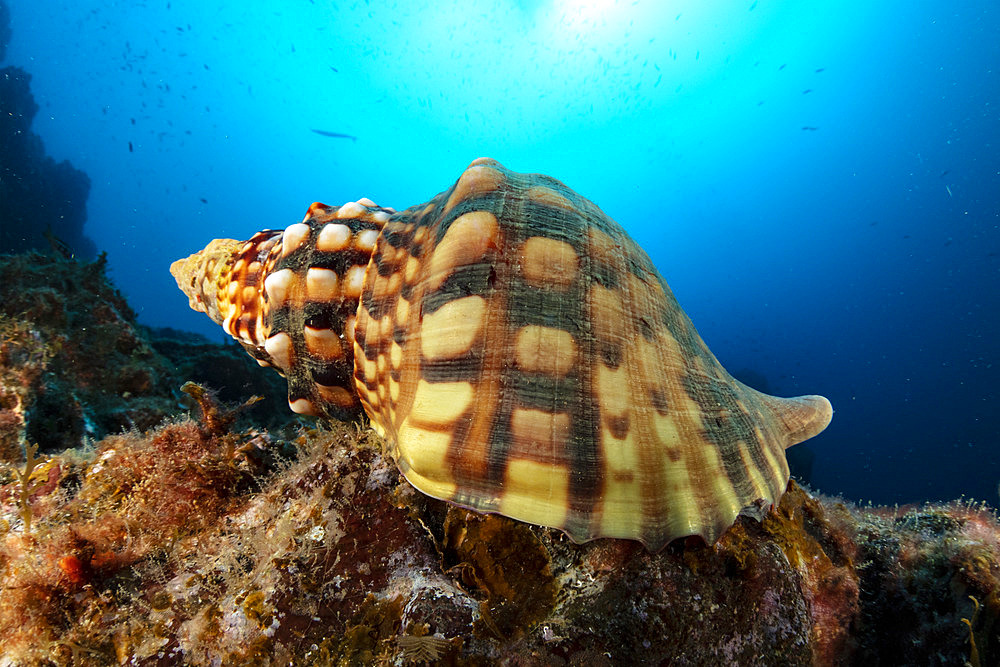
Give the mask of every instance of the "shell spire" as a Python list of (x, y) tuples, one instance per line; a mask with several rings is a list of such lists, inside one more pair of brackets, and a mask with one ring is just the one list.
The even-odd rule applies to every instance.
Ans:
[(237, 341), (262, 365), (273, 367), (289, 380), (289, 408), (298, 413), (340, 419), (353, 418), (361, 409), (353, 384), (354, 326), (365, 270), (379, 232), (393, 210), (379, 208), (367, 198), (338, 207), (313, 202), (302, 221), (280, 230), (263, 230), (244, 243), (226, 239), (212, 241), (204, 250), (172, 264), (170, 270), (194, 310), (205, 312)]
[(244, 245), (225, 240), (173, 267), (194, 308), (210, 313), (262, 363), (278, 367), (288, 378), (292, 410), (341, 418), (362, 406), (408, 481), (421, 492), (462, 506), (560, 529), (579, 542), (602, 537), (636, 538), (654, 552), (676, 537), (699, 535), (711, 544), (744, 512), (753, 513), (778, 501), (790, 477), (784, 449), (822, 431), (832, 418), (831, 404), (820, 395), (781, 399), (754, 390), (733, 379), (706, 346), (645, 252), (599, 208), (554, 178), (511, 172), (492, 159), (475, 160), (452, 187), (428, 202), (396, 213), (365, 200), (336, 209), (314, 205), (305, 221), (278, 232), (261, 232)]

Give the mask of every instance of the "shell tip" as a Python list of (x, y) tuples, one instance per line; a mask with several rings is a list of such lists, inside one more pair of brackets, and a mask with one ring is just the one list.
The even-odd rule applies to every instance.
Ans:
[(832, 420), (833, 410), (831, 403), (827, 398), (817, 395), (806, 395), (793, 398), (779, 399), (775, 406), (778, 419), (785, 427), (787, 434), (787, 441), (786, 448), (812, 438), (824, 430)]
[(188, 297), (191, 308), (200, 312), (205, 312), (218, 323), (222, 324), (222, 317), (219, 313), (215, 293), (205, 293), (206, 284), (213, 285), (230, 264), (234, 256), (243, 244), (231, 239), (217, 239), (210, 242), (206, 248), (188, 257), (172, 262), (169, 270), (182, 292)]

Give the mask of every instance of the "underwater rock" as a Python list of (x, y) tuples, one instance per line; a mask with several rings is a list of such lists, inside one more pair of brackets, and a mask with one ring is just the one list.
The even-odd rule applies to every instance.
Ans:
[[(899, 508), (866, 508), (865, 521), (858, 526), (856, 536), (860, 556), (858, 565), (861, 611), (856, 623), (857, 633), (870, 640), (859, 644), (856, 657), (859, 664), (933, 664), (947, 664), (1000, 665), (1000, 536), (996, 513), (974, 504), (957, 502), (947, 505), (910, 506)], [(957, 631), (948, 620), (958, 617), (967, 624)], [(962, 651), (955, 646), (957, 636), (962, 637)], [(937, 656), (929, 650), (936, 646)], [(977, 651), (970, 650), (973, 640)], [(978, 661), (971, 659), (978, 652)]]
[[(81, 263), (56, 256), (33, 254), (0, 256), (0, 460), (11, 462), (21, 460), (25, 442), (38, 444), (43, 453), (54, 453), (127, 429), (147, 429), (182, 410), (178, 389), (186, 378), (205, 377), (213, 388), (224, 389), (224, 401), (244, 402), (257, 390), (269, 386), (246, 355), (203, 341), (196, 345), (156, 338), (175, 357), (187, 357), (188, 364), (177, 365), (156, 350), (145, 330), (137, 326), (134, 313), (116, 289), (106, 279), (104, 257), (93, 263)], [(254, 406), (248, 415), (258, 423), (274, 427), (289, 421), (280, 389), (269, 411), (265, 402)], [(199, 372), (191, 365), (211, 355), (214, 361)], [(229, 374), (228, 380), (209, 372), (213, 367)], [(246, 387), (241, 384), (252, 377), (257, 379)]]
[[(968, 619), (982, 664), (994, 664), (1000, 641), (1000, 530), (994, 513), (961, 503), (897, 509), (859, 508), (809, 493), (793, 483), (763, 523), (743, 517), (711, 547), (698, 540), (676, 541), (656, 555), (629, 540), (601, 539), (577, 546), (558, 531), (468, 511), (422, 495), (406, 483), (376, 437), (349, 423), (301, 432), (294, 441), (295, 457), (263, 464), (259, 455), (282, 444), (257, 430), (227, 430), (229, 419), (170, 422), (148, 433), (110, 436), (90, 455), (55, 456), (37, 468), (30, 504), (34, 515), (30, 534), (23, 531), (11, 482), (0, 487), (0, 650), (14, 664), (368, 664), (523, 665), (743, 664), (772, 665), (961, 664), (970, 657)], [(208, 394), (201, 394), (203, 416), (216, 413)]]
[(0, 0), (0, 63), (4, 60), (8, 44), (12, 35), (10, 24), (10, 12), (5, 0)]
[(174, 377), (199, 383), (214, 389), (217, 399), (225, 403), (240, 404), (255, 396), (261, 398), (241, 413), (241, 418), (258, 426), (275, 429), (297, 420), (287, 409), (287, 387), (282, 378), (274, 374), (261, 373), (258, 365), (250, 359), (239, 345), (214, 343), (201, 335), (169, 328), (147, 328), (151, 346), (172, 365)]
[(38, 443), (44, 453), (80, 446), (86, 437), (95, 439), (124, 428), (149, 428), (177, 410), (167, 365), (152, 350), (135, 328), (134, 314), (119, 293), (106, 281), (104, 259), (87, 265), (53, 256), (31, 254), (0, 256), (0, 458), (10, 461), (19, 460), (23, 441)]
[(86, 216), (86, 204), (90, 188), (90, 179), (85, 173), (73, 167), (68, 161), (56, 162), (46, 154), (40, 137), (29, 129), (38, 109), (30, 90), (31, 74), (18, 67), (0, 68), (0, 203), (0, 253), (24, 252), (28, 250), (49, 250), (58, 245), (58, 251), (87, 259), (93, 258), (96, 253), (95, 245), (83, 232)]

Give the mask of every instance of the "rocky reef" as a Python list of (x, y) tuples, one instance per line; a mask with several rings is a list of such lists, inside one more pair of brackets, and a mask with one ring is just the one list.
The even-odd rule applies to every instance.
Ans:
[[(577, 546), (560, 533), (496, 516), (479, 515), (423, 496), (407, 485), (373, 434), (360, 424), (295, 422), (285, 408), (281, 378), (262, 371), (236, 346), (217, 345), (179, 332), (149, 332), (136, 325), (132, 311), (105, 277), (103, 264), (29, 254), (0, 258), (0, 650), (6, 665), (317, 664), (567, 665), (700, 664), (825, 665), (995, 664), (1000, 651), (1000, 525), (989, 507), (968, 503), (891, 508), (858, 506), (809, 492), (795, 483), (762, 522), (743, 517), (714, 545), (683, 539), (652, 555), (636, 542), (605, 539)], [(253, 404), (250, 394), (268, 395), (271, 399)]]
[(0, 0), (0, 63), (6, 58), (6, 49), (11, 37), (10, 16), (9, 8), (4, 0)]
[[(65, 252), (84, 258), (93, 258), (96, 253), (94, 243), (83, 233), (90, 178), (67, 161), (57, 162), (46, 154), (41, 138), (30, 129), (38, 108), (30, 89), (31, 75), (20, 67), (0, 67), (0, 203), (0, 253), (21, 252), (32, 249), (43, 250), (55, 244)], [(11, 33), (9, 8), (0, 0), (0, 62), (4, 59)]]
[[(369, 438), (350, 425), (303, 432), (291, 442), (295, 458), (265, 463), (259, 454), (278, 443), (259, 431), (231, 432), (203, 418), (175, 420), (148, 433), (110, 436), (91, 453), (50, 457), (30, 472), (28, 510), (16, 506), (13, 482), (5, 486), (0, 564), (0, 644), (13, 664), (665, 664), (961, 664), (971, 656), (969, 620), (981, 665), (996, 652), (998, 637), (998, 527), (993, 514), (962, 504), (893, 511), (853, 508), (811, 495), (794, 485), (763, 524), (744, 518), (714, 546), (678, 543), (653, 556), (636, 543), (606, 539), (579, 547), (557, 532), (447, 506), (414, 493)], [(32, 515), (31, 530), (24, 530), (23, 511)]]
[(273, 428), (291, 419), (285, 406), (285, 389), (280, 378), (266, 376), (237, 345), (219, 346), (197, 336), (169, 331), (150, 332), (137, 325), (134, 312), (106, 278), (104, 257), (92, 263), (81, 263), (57, 255), (29, 254), (0, 256), (0, 460), (10, 462), (22, 459), (24, 442), (36, 443), (44, 453), (76, 448), (125, 429), (147, 430), (180, 410), (185, 397), (178, 389), (187, 379), (202, 382), (218, 390), (223, 400), (241, 402), (256, 394), (265, 398), (245, 416)]

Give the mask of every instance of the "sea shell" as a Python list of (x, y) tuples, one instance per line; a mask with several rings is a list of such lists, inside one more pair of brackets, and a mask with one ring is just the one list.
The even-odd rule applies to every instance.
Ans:
[(822, 432), (832, 417), (831, 403), (819, 395), (780, 399), (755, 391), (731, 377), (708, 349), (645, 252), (597, 206), (549, 176), (513, 173), (491, 159), (475, 160), (452, 187), (427, 203), (397, 213), (365, 199), (336, 208), (313, 203), (303, 221), (279, 231), (262, 231), (246, 242), (215, 240), (203, 251), (173, 264), (170, 270), (196, 310), (205, 311), (264, 365), (274, 366), (288, 378), (290, 406), (295, 412), (346, 419), (363, 408), (409, 482), (423, 493), (466, 507), (560, 529), (579, 542), (601, 537), (632, 538), (654, 551), (676, 537), (699, 535), (711, 544), (744, 511), (758, 514), (779, 499), (790, 478), (784, 449)]

